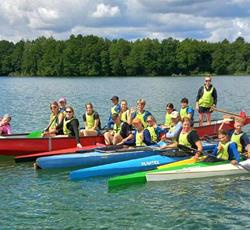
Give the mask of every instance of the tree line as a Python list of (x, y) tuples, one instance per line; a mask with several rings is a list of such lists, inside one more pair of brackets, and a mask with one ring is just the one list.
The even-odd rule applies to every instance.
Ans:
[(65, 40), (56, 40), (50, 36), (50, 38), (40, 37), (31, 41), (26, 41), (22, 40), (16, 43), (11, 42), (4, 40), (0, 41), (0, 76), (14, 76), (18, 75), (27, 76), (159, 76), (182, 75), (205, 74), (209, 73), (218, 75), (229, 74), (250, 74), (250, 43), (245, 42), (244, 38), (238, 37), (234, 42), (230, 42), (226, 39), (221, 42), (213, 43), (191, 39), (187, 39), (180, 41), (172, 38), (168, 38), (161, 41), (154, 39), (142, 39), (134, 41), (129, 41), (122, 39), (111, 40), (91, 35), (86, 36), (78, 35), (71, 35), (69, 39)]

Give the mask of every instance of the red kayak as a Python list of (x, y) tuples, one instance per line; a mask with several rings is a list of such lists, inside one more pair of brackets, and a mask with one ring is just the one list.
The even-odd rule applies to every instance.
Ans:
[[(76, 141), (74, 137), (58, 137), (50, 138), (52, 137), (34, 138), (28, 138), (24, 136), (11, 135), (11, 136), (0, 138), (0, 155), (11, 155), (15, 156), (29, 154), (34, 153), (38, 153), (52, 151), (65, 149), (72, 148), (76, 147)], [(80, 141), (83, 147), (84, 146), (96, 145), (97, 143), (104, 144), (104, 138), (101, 134), (100, 136), (92, 137), (82, 137), (81, 136)]]
[(23, 155), (15, 157), (15, 162), (21, 162), (34, 161), (38, 158), (40, 157), (57, 155), (66, 154), (71, 154), (79, 152), (83, 153), (92, 151), (97, 148), (103, 147), (106, 145), (102, 144), (96, 144), (98, 145), (93, 145), (85, 146), (82, 148), (78, 148), (76, 147), (72, 148), (68, 148), (60, 150), (51, 151), (38, 153)]
[[(26, 136), (16, 135), (5, 136), (7, 137), (0, 138), (0, 155), (15, 155), (13, 156), (24, 155), (34, 153), (38, 153), (52, 151), (64, 149), (73, 148), (77, 145), (74, 137), (68, 138), (70, 137), (58, 137), (50, 138), (52, 137), (36, 138), (27, 138)], [(217, 121), (213, 121), (211, 125), (207, 125), (198, 127), (193, 127), (197, 130), (198, 134), (201, 138), (205, 136), (216, 136), (219, 128), (223, 120), (219, 120)], [(95, 137), (81, 137), (81, 143), (83, 146), (96, 145), (97, 143), (104, 144), (104, 139), (103, 134)], [(234, 121), (231, 121), (223, 126), (224, 129), (229, 130), (234, 128)], [(245, 125), (250, 123), (250, 119), (246, 119)]]

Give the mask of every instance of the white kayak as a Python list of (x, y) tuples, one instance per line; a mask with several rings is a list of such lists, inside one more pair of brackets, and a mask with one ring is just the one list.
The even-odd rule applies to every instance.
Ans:
[(243, 174), (250, 173), (250, 159), (249, 159), (245, 161), (244, 161), (237, 165), (227, 164), (213, 166), (203, 167), (198, 167), (186, 168), (178, 170), (161, 172), (149, 173), (146, 175), (147, 181), (161, 181), (172, 180), (185, 179), (202, 178), (207, 177), (222, 176), (239, 174)]

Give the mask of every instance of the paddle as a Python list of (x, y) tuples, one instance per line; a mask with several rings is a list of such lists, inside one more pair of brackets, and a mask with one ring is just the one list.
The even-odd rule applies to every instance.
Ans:
[[(180, 144), (178, 144), (177, 147), (185, 151), (192, 152), (193, 153), (198, 151), (197, 149), (190, 147)], [(208, 154), (203, 151), (199, 151), (201, 154), (206, 155)]]
[(239, 114), (234, 113), (226, 111), (222, 109), (220, 109), (216, 107), (212, 107), (212, 110), (226, 114), (231, 115), (237, 117), (239, 117), (245, 120), (244, 123), (246, 124), (250, 123), (250, 117), (245, 114), (247, 113), (243, 112), (242, 112)]

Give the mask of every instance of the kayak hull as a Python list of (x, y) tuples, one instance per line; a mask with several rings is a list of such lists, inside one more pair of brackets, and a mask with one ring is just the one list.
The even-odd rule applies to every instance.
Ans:
[[(159, 155), (146, 157), (138, 159), (136, 159), (104, 165), (89, 168), (72, 171), (68, 177), (72, 180), (79, 180), (99, 176), (108, 176), (122, 174), (130, 173), (140, 171), (152, 170), (157, 168), (157, 166), (167, 164), (185, 159), (190, 157), (188, 155), (181, 157), (174, 157), (178, 156), (178, 152), (183, 155), (183, 152), (178, 149), (169, 149), (164, 152), (165, 156)], [(208, 151), (213, 149), (216, 145), (216, 143), (203, 142), (203, 146), (204, 150)], [(171, 154), (168, 156), (166, 155)]]
[(156, 155), (160, 152), (155, 150), (151, 149), (146, 151), (144, 150), (127, 151), (122, 151), (112, 152), (108, 151), (106, 152), (96, 151), (89, 153), (81, 154), (83, 153), (75, 154), (69, 154), (57, 156), (42, 157), (37, 159), (36, 162), (37, 166), (41, 168), (42, 169), (55, 169), (73, 167), (80, 167), (85, 168), (90, 167), (107, 164), (134, 159), (150, 156)]
[(147, 157), (131, 160), (120, 162), (109, 164), (83, 169), (77, 170), (70, 172), (69, 178), (72, 180), (80, 180), (98, 176), (108, 176), (122, 174), (140, 171), (150, 170), (155, 169), (158, 165), (170, 163), (185, 159), (187, 157), (170, 157), (158, 155), (154, 156)]
[(185, 179), (203, 178), (208, 177), (225, 176), (229, 175), (233, 175), (249, 173), (250, 167), (250, 162), (248, 165), (246, 163), (248, 161), (246, 161), (242, 163), (246, 165), (248, 166), (247, 167), (239, 165), (233, 165), (229, 163), (230, 164), (211, 166), (202, 168), (200, 167), (186, 168), (178, 170), (163, 172), (156, 172), (148, 173), (146, 176), (147, 181), (161, 181)]

